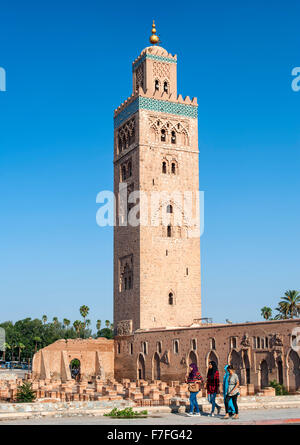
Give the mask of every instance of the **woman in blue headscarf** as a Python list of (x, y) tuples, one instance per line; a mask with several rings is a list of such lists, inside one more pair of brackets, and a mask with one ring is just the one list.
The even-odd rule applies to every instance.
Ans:
[[(229, 365), (224, 366), (225, 374), (223, 378), (223, 392), (224, 404), (225, 406), (225, 401), (228, 390), (229, 382), (228, 382), (230, 374), (229, 375), (228, 367)], [(230, 397), (229, 400), (228, 407), (229, 415), (231, 415), (235, 414), (235, 411), (232, 399)]]

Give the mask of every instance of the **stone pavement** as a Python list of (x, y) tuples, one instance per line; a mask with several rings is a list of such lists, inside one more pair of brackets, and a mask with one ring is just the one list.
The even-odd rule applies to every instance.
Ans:
[(226, 420), (223, 418), (224, 414), (219, 416), (210, 417), (205, 413), (200, 417), (188, 417), (184, 414), (154, 413), (146, 419), (112, 419), (107, 417), (90, 415), (89, 416), (73, 415), (69, 417), (63, 417), (59, 415), (49, 418), (36, 418), (12, 420), (4, 420), (0, 422), (0, 425), (92, 425), (130, 425), (134, 426), (141, 425), (151, 425), (155, 426), (164, 425), (182, 425), (187, 427), (190, 425), (267, 425), (284, 424), (295, 424), (300, 425), (300, 409), (291, 408), (293, 409), (269, 409), (241, 411), (239, 420)]

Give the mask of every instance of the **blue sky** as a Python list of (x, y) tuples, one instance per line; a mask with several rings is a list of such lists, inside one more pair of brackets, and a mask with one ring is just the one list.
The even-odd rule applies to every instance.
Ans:
[(299, 1), (237, 1), (193, 2), (166, 1), (162, 3), (120, 2), (102, 4), (98, 1), (10, 1), (1, 3), (0, 64), (7, 72), (7, 92), (0, 92), (0, 183), (1, 205), (0, 232), (1, 247), (0, 268), (1, 321), (42, 316), (77, 319), (79, 306), (86, 303), (91, 309), (90, 320), (112, 318), (112, 271), (113, 259), (112, 228), (98, 228), (95, 218), (97, 209), (96, 196), (99, 191), (112, 189), (113, 110), (131, 94), (131, 63), (147, 45), (154, 17), (164, 48), (178, 56), (178, 93), (198, 97), (199, 107), (200, 189), (205, 192), (205, 231), (201, 239), (203, 316), (213, 317), (214, 321), (252, 321), (260, 319), (260, 307), (267, 305), (274, 308), (286, 289), (300, 289), (299, 262), (300, 217), (299, 200), (300, 178), (300, 94), (291, 90), (292, 68), (300, 65)]

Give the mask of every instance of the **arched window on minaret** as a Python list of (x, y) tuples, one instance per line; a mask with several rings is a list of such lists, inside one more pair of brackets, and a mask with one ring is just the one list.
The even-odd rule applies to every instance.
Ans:
[(169, 296), (168, 301), (171, 306), (172, 305), (174, 304), (174, 296), (172, 292), (170, 292), (168, 298)]
[(162, 173), (166, 174), (167, 172), (167, 168), (165, 160), (162, 164)]
[(172, 235), (171, 225), (168, 225), (167, 228), (167, 237), (171, 237)]
[(163, 85), (164, 89), (164, 92), (168, 93), (168, 82), (166, 81), (165, 80)]
[(171, 133), (171, 142), (172, 144), (176, 144), (176, 132), (173, 130)]
[(176, 174), (176, 166), (175, 162), (172, 162), (171, 166), (171, 170), (172, 174)]
[(172, 205), (168, 205), (167, 208), (167, 213), (173, 213), (173, 206)]
[(155, 82), (155, 91), (159, 91), (159, 80), (156, 79)]
[(166, 141), (166, 131), (167, 130), (163, 129), (161, 131), (161, 141), (164, 142)]

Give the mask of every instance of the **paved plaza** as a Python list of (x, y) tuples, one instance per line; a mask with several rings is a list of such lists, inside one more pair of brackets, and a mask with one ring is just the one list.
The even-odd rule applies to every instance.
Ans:
[(223, 418), (224, 414), (219, 416), (211, 417), (206, 413), (199, 417), (189, 417), (184, 414), (168, 414), (164, 413), (151, 415), (146, 419), (112, 419), (107, 417), (90, 415), (86, 416), (61, 417), (37, 418), (1, 421), (0, 425), (130, 425), (134, 426), (141, 425), (151, 425), (155, 426), (164, 425), (181, 425), (185, 426), (194, 425), (225, 425), (242, 424), (253, 425), (295, 424), (300, 425), (300, 409), (265, 409), (263, 410), (251, 410), (240, 412), (240, 420), (226, 420)]

